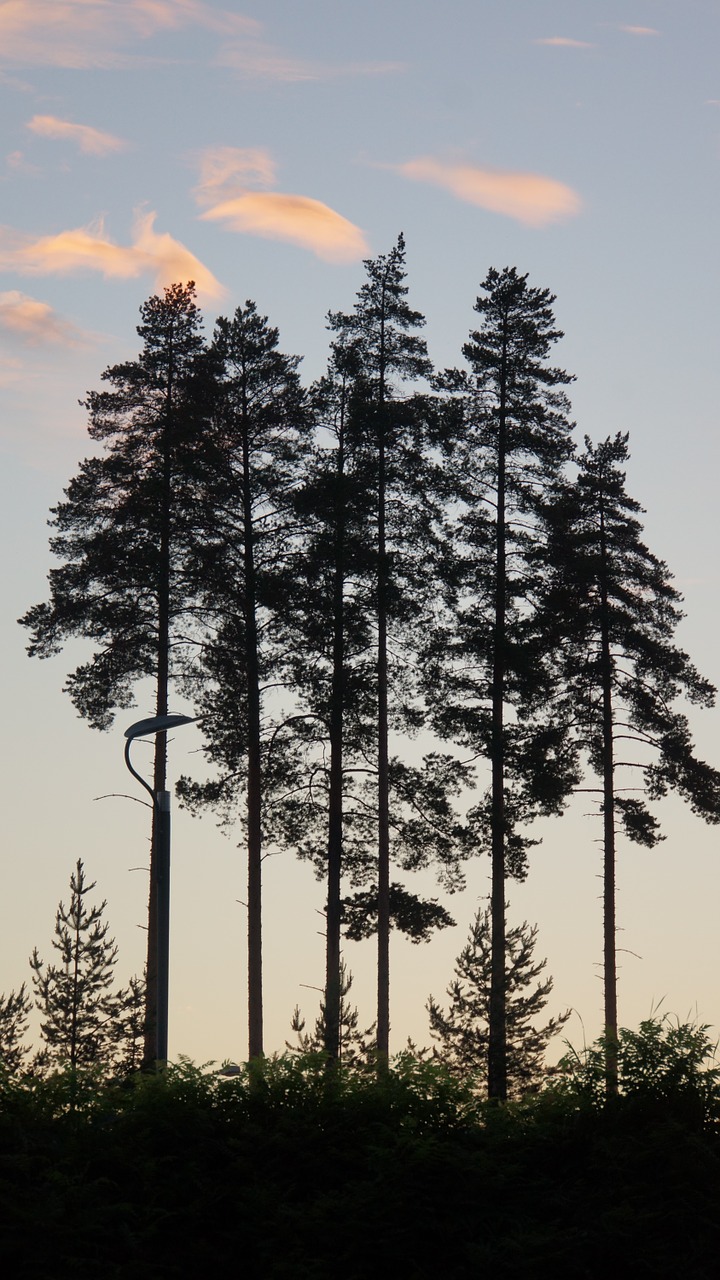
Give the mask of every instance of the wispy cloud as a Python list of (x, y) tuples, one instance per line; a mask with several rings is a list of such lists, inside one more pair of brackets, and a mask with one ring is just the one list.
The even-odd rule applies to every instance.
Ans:
[(30, 297), (18, 291), (0, 292), (0, 326), (11, 334), (32, 345), (53, 344), (72, 348), (85, 345), (88, 340), (72, 323), (58, 315), (50, 305)]
[(223, 223), (229, 230), (292, 243), (309, 250), (325, 261), (339, 263), (354, 262), (368, 254), (368, 246), (362, 230), (324, 203), (308, 196), (250, 189), (258, 186), (266, 188), (274, 184), (276, 169), (275, 161), (265, 149), (210, 148), (200, 157), (200, 181), (194, 190), (195, 200), (205, 211), (200, 215), (203, 220)]
[(260, 25), (251, 19), (197, 0), (0, 0), (0, 63), (11, 63), (29, 66), (52, 65), (70, 68), (107, 67), (128, 65), (138, 59), (123, 52), (127, 47), (155, 36), (195, 25), (228, 38), (256, 34)]
[(86, 270), (99, 272), (106, 278), (129, 279), (148, 274), (154, 276), (155, 286), (159, 288), (177, 281), (195, 280), (200, 296), (214, 299), (223, 295), (224, 289), (213, 275), (186, 247), (166, 233), (158, 234), (154, 229), (156, 214), (152, 212), (141, 212), (136, 215), (132, 245), (119, 246), (107, 237), (102, 220), (92, 225), (64, 231), (56, 235), (37, 238), (24, 237), (4, 229), (0, 234), (0, 267), (24, 275), (38, 276), (57, 274), (72, 274)]
[(593, 43), (582, 41), (568, 37), (554, 36), (555, 37), (539, 38), (534, 40), (535, 44), (547, 46), (563, 47), (579, 49), (587, 49), (595, 47)]
[(324, 203), (306, 196), (265, 192), (251, 192), (208, 209), (202, 216), (204, 220), (223, 221), (230, 230), (289, 242), (309, 250), (325, 261), (336, 263), (354, 262), (368, 253), (368, 246), (361, 230)]
[(648, 27), (628, 25), (621, 25), (620, 30), (629, 34), (640, 37), (648, 37), (659, 36), (660, 32), (656, 29)]
[(52, 139), (69, 140), (76, 144), (83, 153), (102, 156), (126, 149), (128, 144), (125, 140), (89, 126), (72, 123), (52, 116), (36, 115), (26, 125), (29, 130), (40, 136)]
[(486, 169), (464, 164), (456, 164), (425, 157), (389, 167), (408, 179), (431, 184), (446, 189), (457, 198), (490, 211), (511, 217), (529, 226), (541, 227), (579, 214), (581, 201), (577, 193), (563, 183), (539, 174)]
[[(353, 63), (336, 65), (293, 57), (263, 40), (263, 25), (254, 19), (201, 0), (0, 0), (0, 65), (31, 66), (51, 65), (74, 69), (130, 67), (169, 59), (167, 37), (176, 31), (193, 27), (219, 37), (219, 47), (209, 55), (216, 64), (234, 69), (247, 77), (293, 82), (388, 74), (404, 69), (404, 64), (396, 62)], [(156, 37), (166, 37), (163, 46), (153, 45), (150, 53), (140, 47)]]
[(196, 201), (202, 206), (208, 206), (244, 194), (249, 186), (269, 187), (275, 184), (276, 164), (268, 151), (262, 148), (249, 148), (243, 149), (223, 146), (208, 149), (199, 156), (200, 179), (194, 190)]
[(268, 79), (291, 83), (362, 77), (373, 77), (401, 72), (406, 69), (406, 64), (396, 61), (361, 63), (333, 64), (294, 58), (284, 54), (271, 46), (255, 40), (248, 40), (235, 47), (224, 47), (217, 59), (219, 64), (234, 69), (251, 78)]

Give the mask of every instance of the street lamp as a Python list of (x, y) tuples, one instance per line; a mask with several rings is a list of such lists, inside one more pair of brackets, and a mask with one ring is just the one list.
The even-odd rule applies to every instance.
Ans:
[(155, 1045), (155, 1059), (159, 1068), (167, 1063), (168, 1047), (168, 1017), (170, 890), (170, 793), (166, 790), (155, 791), (135, 769), (130, 760), (131, 743), (137, 738), (160, 733), (179, 726), (194, 722), (195, 718), (177, 714), (146, 718), (131, 725), (124, 733), (126, 741), (124, 755), (127, 768), (151, 796), (153, 809), (155, 860), (153, 869), (156, 911), (156, 939), (157, 945), (156, 968), (156, 1001), (148, 1000), (148, 1007), (156, 1006)]

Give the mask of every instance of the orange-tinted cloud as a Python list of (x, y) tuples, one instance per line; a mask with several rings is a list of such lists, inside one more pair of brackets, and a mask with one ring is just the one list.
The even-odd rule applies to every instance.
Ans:
[(537, 174), (484, 169), (469, 165), (455, 164), (425, 157), (392, 167), (404, 177), (444, 188), (457, 198), (493, 212), (509, 216), (529, 226), (540, 227), (576, 215), (581, 209), (581, 199), (571, 188), (553, 179)]
[(32, 298), (18, 291), (0, 292), (0, 326), (31, 345), (45, 344), (49, 343), (72, 347), (83, 345), (86, 340), (80, 332), (68, 321), (59, 316), (50, 305)]
[(222, 222), (229, 230), (293, 243), (312, 252), (325, 261), (339, 263), (355, 261), (368, 254), (368, 246), (361, 230), (326, 204), (306, 196), (248, 189), (259, 186), (266, 188), (274, 184), (276, 164), (266, 149), (210, 148), (200, 158), (200, 181), (194, 190), (195, 200), (206, 211), (200, 215), (203, 220)]
[(31, 239), (6, 232), (0, 236), (0, 266), (25, 275), (69, 274), (86, 270), (97, 271), (107, 278), (135, 278), (145, 274), (153, 275), (157, 288), (179, 281), (195, 280), (200, 296), (215, 298), (223, 295), (224, 289), (212, 274), (186, 247), (166, 233), (159, 234), (154, 231), (155, 212), (137, 214), (134, 228), (133, 243), (129, 247), (117, 245), (106, 237), (102, 221), (94, 225), (65, 231), (53, 236)]
[(261, 148), (250, 148), (216, 147), (207, 149), (200, 157), (200, 181), (193, 191), (197, 202), (202, 206), (209, 206), (244, 194), (249, 185), (267, 187), (274, 185), (276, 166), (269, 152)]
[(124, 66), (137, 61), (137, 57), (122, 52), (128, 45), (189, 26), (197, 26), (227, 37), (254, 34), (260, 28), (254, 20), (197, 0), (1, 0), (0, 5), (0, 62), (28, 65), (51, 65), (73, 68)]
[(27, 128), (37, 135), (53, 139), (69, 140), (77, 144), (80, 150), (87, 154), (102, 156), (125, 149), (128, 144), (122, 139), (110, 134), (85, 125), (76, 124), (61, 120), (53, 116), (35, 115), (27, 124)]
[(533, 42), (539, 45), (574, 48), (581, 49), (586, 49), (596, 47), (591, 43), (566, 37), (557, 37), (541, 38), (537, 39)]
[(229, 229), (239, 232), (292, 243), (309, 250), (325, 261), (336, 263), (353, 262), (367, 255), (369, 247), (361, 230), (324, 203), (304, 196), (267, 192), (248, 192), (243, 195), (221, 202), (201, 215), (202, 219), (224, 222)]
[(622, 25), (619, 29), (623, 32), (637, 36), (659, 36), (659, 32), (657, 29), (641, 26)]

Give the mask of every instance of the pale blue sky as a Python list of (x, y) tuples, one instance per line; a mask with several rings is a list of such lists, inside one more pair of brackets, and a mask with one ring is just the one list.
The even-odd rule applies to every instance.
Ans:
[[(513, 265), (557, 294), (556, 315), (566, 334), (556, 360), (578, 377), (571, 394), (580, 437), (631, 431), (630, 491), (647, 507), (647, 541), (670, 565), (687, 600), (681, 640), (706, 675), (720, 683), (718, 651), (718, 212), (720, 201), (720, 10), (714, 0), (429, 0), (275, 0), (224, 7), (187, 0), (16, 0), (0, 4), (0, 363), (3, 554), (2, 626), (5, 765), (3, 895), (9, 922), (0, 939), (0, 990), (20, 985), (32, 946), (48, 951), (54, 911), (78, 854), (107, 899), (126, 974), (141, 965), (146, 882), (137, 867), (145, 857), (144, 811), (126, 801), (92, 798), (128, 789), (122, 761), (123, 716), (112, 734), (97, 735), (77, 719), (61, 688), (72, 654), (43, 663), (26, 659), (16, 617), (46, 594), (48, 512), (87, 450), (81, 398), (107, 365), (135, 354), (137, 310), (148, 295), (189, 268), (204, 285), (207, 322), (251, 297), (280, 329), (283, 349), (303, 355), (308, 381), (324, 369), (327, 310), (348, 309), (363, 278), (361, 258), (386, 251), (405, 232), (411, 304), (426, 314), (429, 351), (439, 365), (455, 363), (472, 322), (477, 286), (490, 266)], [(654, 853), (623, 847), (619, 857), (621, 946), (628, 947), (620, 977), (621, 1022), (634, 1023), (665, 995), (667, 1008), (720, 1024), (717, 830), (707, 829), (680, 804), (663, 808), (667, 841)], [(171, 1049), (202, 1058), (242, 1055), (245, 1044), (242, 856), (212, 825), (175, 816)], [(577, 1007), (591, 1035), (599, 1024), (601, 951), (597, 832), (580, 805), (561, 823), (548, 824), (527, 884), (511, 893), (512, 913), (537, 921), (560, 1005)], [(297, 1000), (311, 1013), (322, 978), (321, 892), (306, 869), (283, 857), (266, 863), (268, 1046), (281, 1047)], [(450, 904), (459, 926), (423, 949), (394, 946), (393, 1044), (426, 1039), (424, 1001), (443, 992), (477, 903), (487, 890), (487, 866), (470, 867), (468, 893)], [(364, 1021), (372, 1021), (373, 959), (371, 943), (347, 948)], [(719, 711), (693, 718), (704, 755), (720, 760)], [(172, 769), (185, 767), (179, 733)]]

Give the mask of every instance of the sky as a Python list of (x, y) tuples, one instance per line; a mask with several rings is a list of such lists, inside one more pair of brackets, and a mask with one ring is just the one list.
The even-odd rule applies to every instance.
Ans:
[[(28, 659), (18, 617), (47, 595), (49, 511), (91, 448), (82, 401), (107, 366), (135, 356), (142, 301), (176, 280), (195, 279), (208, 328), (250, 298), (279, 330), (281, 350), (301, 356), (307, 383), (325, 370), (328, 310), (349, 310), (364, 278), (362, 260), (386, 252), (405, 234), (410, 305), (425, 314), (429, 353), (439, 368), (459, 364), (480, 283), (490, 267), (513, 266), (556, 296), (555, 313), (564, 335), (552, 358), (577, 378), (570, 389), (578, 440), (630, 432), (629, 492), (645, 506), (646, 541), (670, 567), (686, 604), (678, 639), (705, 676), (720, 685), (718, 533), (720, 98), (720, 8), (715, 0), (277, 0), (237, 5), (185, 0), (0, 0), (0, 413), (2, 556), (0, 627), (4, 751), (2, 773), (4, 926), (0, 934), (0, 992), (28, 983), (32, 947), (50, 960), (54, 914), (80, 856), (119, 944), (121, 982), (143, 964), (148, 815), (122, 761), (124, 727), (153, 711), (150, 690), (103, 735), (78, 719), (62, 684), (87, 651), (79, 642), (49, 660)], [(720, 1027), (719, 833), (671, 798), (658, 810), (667, 839), (653, 852), (620, 843), (618, 862), (619, 1022), (632, 1027), (655, 1009)], [(246, 1050), (244, 870), (240, 831), (220, 832), (210, 816), (195, 820), (175, 807), (173, 835), (170, 1050), (203, 1061), (242, 1058)], [(555, 986), (549, 1011), (574, 1010), (565, 1032), (576, 1046), (598, 1035), (602, 1021), (600, 831), (579, 797), (563, 819), (541, 824), (527, 882), (509, 888), (509, 923), (533, 922)], [(296, 1003), (313, 1020), (323, 979), (323, 891), (306, 865), (271, 852), (265, 862), (266, 1047), (282, 1050)], [(444, 900), (458, 924), (422, 947), (392, 941), (392, 1048), (429, 1043), (425, 1001), (442, 997), (476, 911), (489, 894), (489, 865), (472, 861), (464, 894), (445, 899), (429, 876), (414, 885)], [(363, 1026), (373, 1021), (374, 951), (369, 941), (345, 948)], [(720, 710), (691, 716), (699, 755), (720, 766)], [(173, 776), (198, 766), (199, 729), (186, 725), (170, 746)], [(150, 767), (150, 748), (136, 744), (135, 765)]]

